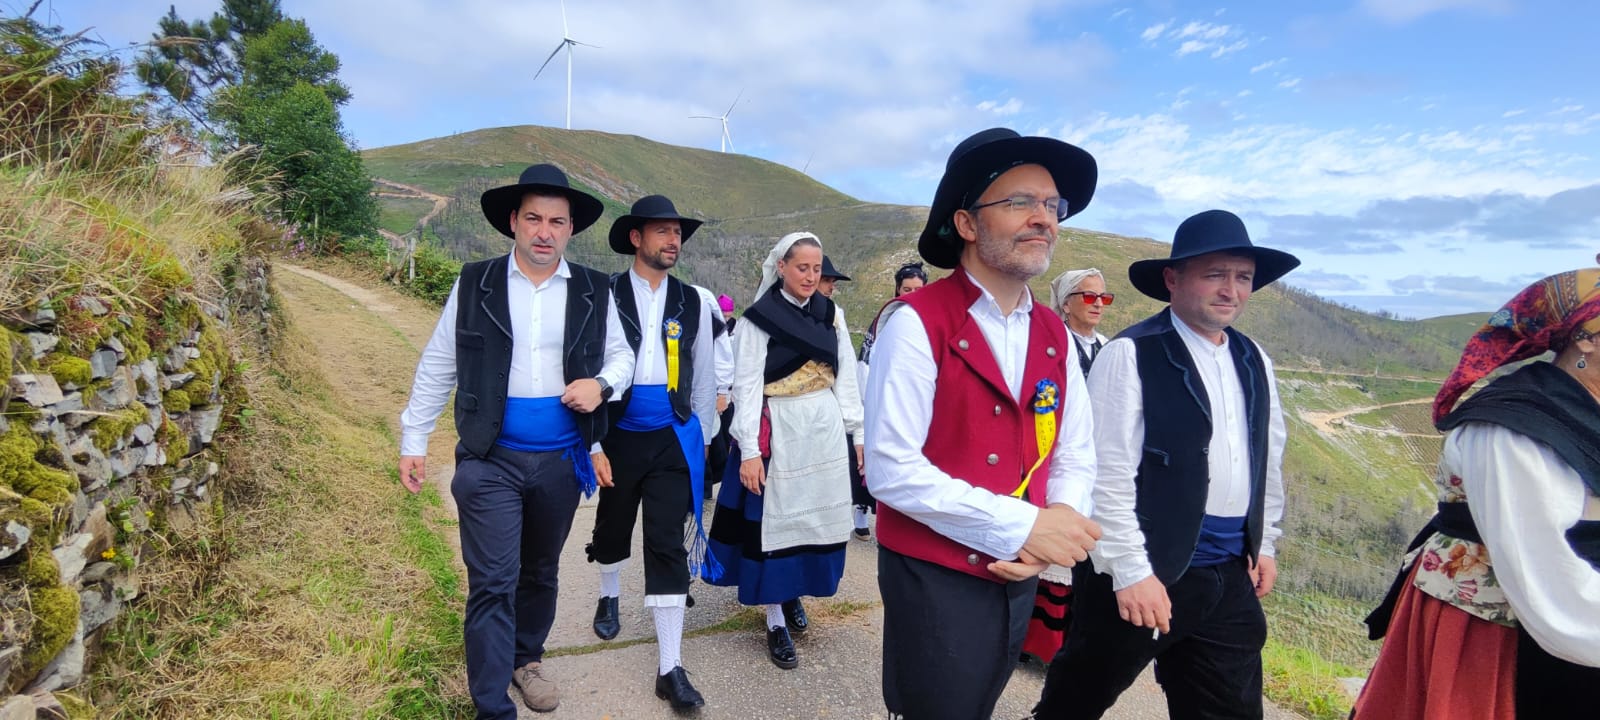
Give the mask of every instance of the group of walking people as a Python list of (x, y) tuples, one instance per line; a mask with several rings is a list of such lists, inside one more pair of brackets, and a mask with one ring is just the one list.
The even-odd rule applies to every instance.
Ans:
[[(684, 669), (681, 638), (692, 578), (737, 588), (740, 603), (764, 608), (767, 658), (782, 669), (801, 663), (792, 637), (810, 626), (802, 599), (836, 594), (850, 537), (877, 538), (877, 581), (883, 602), (882, 697), (891, 717), (988, 719), (1021, 655), (1050, 663), (1034, 718), (1099, 718), (1152, 662), (1173, 718), (1262, 718), (1263, 597), (1273, 590), (1283, 508), (1286, 426), (1270, 356), (1234, 326), (1252, 295), (1300, 265), (1293, 255), (1252, 243), (1242, 219), (1224, 210), (1203, 211), (1177, 226), (1169, 256), (1132, 263), (1127, 283), (1166, 307), (1108, 339), (1095, 329), (1115, 297), (1100, 269), (1071, 270), (1050, 282), (1049, 308), (1037, 307), (1028, 282), (1048, 271), (1061, 222), (1086, 209), (1099, 179), (1094, 157), (1071, 144), (996, 127), (966, 138), (951, 152), (916, 247), (922, 259), (896, 271), (894, 296), (869, 324), (858, 356), (832, 290), (844, 277), (811, 232), (785, 234), (765, 257), (757, 293), (738, 319), (731, 301), (670, 274), (702, 220), (679, 214), (669, 198), (647, 195), (610, 226), (609, 246), (633, 265), (611, 277), (563, 258), (568, 240), (600, 219), (603, 205), (550, 164), (528, 167), (517, 183), (483, 193), (485, 220), (514, 242), (510, 254), (465, 265), (421, 360), (402, 424), (400, 479), (414, 493), (424, 482), (427, 438), (453, 390), (457, 434), (454, 494), (469, 585), (464, 631), (469, 689), (480, 718), (515, 718), (514, 692), (533, 711), (555, 710), (562, 693), (542, 662), (555, 608), (559, 556), (582, 494), (600, 493), (588, 558), (600, 571), (593, 632), (608, 641), (620, 634), (621, 579), (642, 514), (644, 594), (659, 645), (655, 693), (680, 712), (706, 704)], [(1596, 679), (1600, 596), (1600, 373), (1586, 358), (1600, 349), (1600, 269), (1557, 275), (1525, 291), (1476, 336), (1434, 407), (1447, 438), (1439, 508), (1373, 627), (1391, 629), (1357, 717), (1579, 717), (1581, 679)], [(1468, 388), (1498, 367), (1556, 349), (1557, 362), (1528, 364), (1451, 410)], [(951, 272), (931, 284), (923, 263)]]

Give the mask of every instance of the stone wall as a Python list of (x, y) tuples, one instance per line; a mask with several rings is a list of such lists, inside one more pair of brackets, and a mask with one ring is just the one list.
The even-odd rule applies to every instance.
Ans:
[(51, 692), (79, 684), (101, 633), (141, 594), (139, 564), (174, 535), (192, 533), (205, 521), (220, 467), (214, 441), (226, 418), (239, 410), (230, 337), (264, 338), (269, 319), (268, 266), (260, 260), (245, 260), (230, 270), (225, 298), (210, 302), (189, 296), (166, 300), (153, 309), (138, 301), (79, 294), (0, 314), (0, 366), (7, 381), (0, 391), (0, 676), (10, 697), (0, 694), (0, 718), (25, 717), (24, 704), (46, 714), (56, 701)]

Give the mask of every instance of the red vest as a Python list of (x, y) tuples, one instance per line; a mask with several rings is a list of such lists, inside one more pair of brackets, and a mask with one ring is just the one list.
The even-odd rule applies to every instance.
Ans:
[[(956, 479), (1003, 496), (1014, 491), (1038, 457), (1032, 402), (1038, 382), (1046, 378), (1057, 385), (1056, 425), (1060, 432), (1068, 375), (1066, 362), (1071, 349), (1062, 321), (1036, 302), (1030, 316), (1029, 339), (1020, 403), (1013, 399), (998, 364), (978, 324), (967, 311), (982, 294), (962, 269), (901, 299), (918, 314), (927, 331), (937, 372), (931, 422), (922, 454), (936, 467)], [(880, 501), (878, 513), (879, 543), (893, 551), (995, 582), (1005, 582), (986, 569), (996, 559), (949, 539)], [(1045, 506), (1050, 462), (1048, 458), (1034, 474), (1026, 494), (1031, 504)], [(874, 367), (873, 372), (893, 372), (891, 367)]]

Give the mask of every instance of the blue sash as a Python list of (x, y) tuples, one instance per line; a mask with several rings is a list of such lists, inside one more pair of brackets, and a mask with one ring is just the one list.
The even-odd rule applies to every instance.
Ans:
[(513, 450), (525, 452), (564, 451), (564, 458), (572, 463), (579, 486), (586, 497), (592, 496), (598, 486), (588, 447), (584, 446), (572, 412), (562, 404), (559, 395), (539, 398), (507, 398), (501, 432), (496, 441), (497, 445)]
[(673, 429), (688, 467), (691, 483), (691, 508), (693, 522), (686, 532), (685, 541), (688, 547), (690, 577), (703, 576), (709, 580), (719, 578), (722, 573), (722, 566), (708, 551), (708, 541), (703, 522), (704, 464), (705, 445), (703, 431), (697, 416), (692, 413), (686, 422), (677, 422), (665, 384), (655, 385), (634, 385), (624, 416), (616, 423), (619, 429), (634, 432), (647, 432), (669, 427)]
[(1190, 563), (1191, 567), (1208, 567), (1220, 565), (1245, 555), (1246, 539), (1245, 527), (1247, 518), (1245, 516), (1227, 517), (1215, 516), (1207, 514), (1204, 518), (1196, 549)]

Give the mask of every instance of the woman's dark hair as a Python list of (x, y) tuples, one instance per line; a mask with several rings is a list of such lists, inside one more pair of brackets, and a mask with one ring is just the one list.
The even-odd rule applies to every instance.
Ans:
[(917, 278), (926, 283), (928, 279), (922, 262), (914, 262), (902, 265), (895, 273), (894, 279), (897, 286), (904, 280), (910, 278)]

